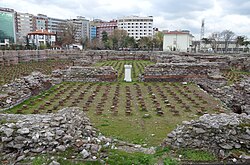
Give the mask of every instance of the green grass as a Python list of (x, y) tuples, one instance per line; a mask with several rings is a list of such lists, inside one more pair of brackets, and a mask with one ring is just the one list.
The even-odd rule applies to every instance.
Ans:
[(124, 65), (132, 65), (132, 80), (133, 82), (137, 82), (138, 80), (138, 76), (144, 72), (144, 68), (148, 65), (154, 64), (153, 62), (149, 61), (138, 61), (128, 60), (126, 61), (108, 61), (96, 63), (94, 66), (111, 66), (116, 70), (118, 71), (118, 81), (122, 82), (123, 80), (124, 82)]
[(227, 81), (227, 85), (231, 85), (235, 83), (236, 82), (240, 81), (241, 80), (243, 75), (248, 75), (249, 77), (250, 73), (250, 72), (241, 71), (232, 69), (232, 70), (224, 72), (224, 78), (225, 76), (228, 82)]
[(216, 161), (217, 159), (212, 153), (205, 151), (198, 150), (188, 149), (184, 149), (179, 151), (178, 150), (178, 154), (182, 155), (183, 157), (181, 158), (185, 160), (196, 161), (202, 161), (207, 162), (212, 161)]
[[(221, 103), (206, 93), (199, 89), (196, 85), (192, 84), (184, 85), (180, 83), (146, 83), (138, 82), (137, 76), (143, 72), (145, 66), (153, 63), (146, 61), (107, 61), (105, 62), (97, 63), (96, 66), (102, 66), (109, 65), (118, 70), (119, 82), (111, 83), (88, 83), (72, 82), (59, 84), (44, 92), (37, 96), (31, 98), (19, 105), (5, 112), (8, 113), (16, 113), (21, 110), (22, 114), (27, 114), (34, 113), (36, 109), (39, 114), (47, 113), (49, 109), (54, 113), (65, 107), (76, 106), (81, 108), (86, 107), (87, 101), (94, 92), (95, 97), (86, 109), (86, 113), (95, 127), (105, 135), (111, 137), (138, 144), (144, 144), (147, 146), (158, 146), (168, 134), (170, 132), (185, 120), (197, 119), (201, 115), (205, 113), (219, 113), (221, 107)], [(167, 148), (156, 151), (158, 152), (154, 155), (149, 155), (138, 153), (130, 154), (118, 151), (109, 151), (110, 163), (131, 164), (150, 164), (160, 160), (164, 164), (179, 164), (176, 160), (171, 158), (171, 155), (165, 154), (171, 151)], [(193, 151), (181, 151), (186, 159), (195, 160), (208, 160), (212, 157), (201, 151), (200, 154)], [(123, 82), (124, 70), (124, 64), (132, 64), (134, 69), (132, 74), (133, 80), (132, 84)], [(68, 157), (75, 153), (71, 150), (61, 153), (58, 160), (62, 164), (68, 164), (72, 163), (69, 159), (65, 160), (60, 158)], [(110, 109), (113, 105), (113, 98), (118, 91), (117, 115)], [(126, 102), (128, 102), (128, 89), (131, 97), (130, 103), (131, 115), (127, 116), (125, 112), (126, 110)], [(165, 115), (161, 116), (157, 115), (156, 106), (160, 105)], [(143, 111), (138, 95), (141, 91), (141, 98), (145, 103), (146, 111)], [(34, 160), (34, 164), (38, 164), (43, 161), (47, 161), (42, 157), (38, 157)], [(97, 115), (98, 104), (101, 104), (102, 111), (102, 115)], [(175, 107), (171, 109), (165, 101), (168, 100), (170, 105)], [(171, 110), (176, 109), (179, 114), (177, 115)], [(144, 114), (149, 114), (150, 118), (144, 118)], [(182, 105), (186, 104), (191, 108), (187, 109)], [(28, 106), (26, 110), (22, 108), (24, 104)], [(46, 104), (47, 101), (51, 101), (49, 105)], [(64, 105), (59, 105), (61, 100)], [(83, 162), (73, 162), (81, 164)], [(84, 162), (86, 164), (93, 162)]]
[(142, 153), (128, 153), (123, 151), (115, 150), (109, 150), (109, 154), (108, 158), (107, 163), (111, 165), (132, 165), (130, 164), (139, 165), (145, 165), (162, 164), (162, 163), (165, 165), (177, 165), (180, 163), (173, 157), (171, 157), (170, 152), (171, 150), (168, 148), (159, 148), (156, 152), (155, 154), (150, 155)]
[[(186, 120), (197, 119), (200, 115), (196, 112), (203, 107), (204, 113), (217, 113), (216, 107), (222, 104), (192, 84), (188, 84), (188, 90), (184, 89), (185, 86), (179, 83), (129, 83), (121, 82), (119, 83), (64, 83), (54, 86), (49, 90), (40, 94), (9, 110), (5, 113), (17, 113), (19, 109), (25, 114), (33, 113), (35, 109), (40, 113), (47, 113), (49, 109), (55, 112), (65, 107), (73, 106), (71, 103), (77, 100), (80, 101), (74, 105), (78, 107), (83, 108), (87, 102), (88, 98), (99, 88), (93, 101), (86, 110), (87, 115), (96, 128), (105, 135), (129, 142), (140, 144), (146, 144), (149, 146), (154, 146), (159, 145), (169, 132), (173, 130), (176, 126)], [(126, 97), (126, 87), (130, 88), (131, 102), (131, 116), (125, 116), (127, 95)], [(119, 84), (119, 91), (117, 108), (118, 112), (117, 116), (113, 115), (113, 111), (111, 109), (116, 88)], [(158, 103), (165, 115), (161, 116), (157, 115), (156, 108), (151, 95), (147, 89), (151, 87)], [(171, 112), (171, 108), (168, 108), (161, 95), (164, 94), (168, 99), (170, 104), (175, 106), (180, 114), (176, 116)], [(137, 96), (138, 89), (137, 91), (136, 85), (140, 88), (147, 111), (143, 111)], [(180, 98), (182, 102), (190, 106), (190, 110), (186, 111), (182, 104), (177, 102), (175, 98), (171, 94), (171, 92), (176, 94), (176, 97)], [(97, 105), (100, 104), (102, 99), (106, 100), (101, 106), (103, 109), (101, 115), (96, 115)], [(187, 93), (196, 102), (190, 102), (182, 93)], [(81, 93), (81, 92), (85, 91), (84, 96), (80, 99), (78, 99)], [(64, 105), (60, 106), (59, 103), (65, 97)], [(149, 114), (151, 118), (144, 118), (144, 114)], [(198, 92), (201, 97), (200, 99), (194, 94)], [(103, 98), (104, 92), (107, 92), (107, 98)], [(27, 110), (22, 108), (24, 104), (28, 106)], [(46, 101), (50, 101), (51, 105), (46, 105)], [(58, 95), (61, 91), (65, 91), (62, 95)], [(39, 109), (40, 106), (44, 106), (44, 109)]]
[(157, 158), (156, 160), (153, 155), (149, 155), (141, 153), (129, 153), (122, 151), (116, 150), (112, 150), (110, 151), (109, 152), (109, 159), (107, 161), (108, 164), (113, 165), (132, 165), (130, 164), (139, 165), (151, 165), (157, 162)]
[[(171, 149), (167, 148), (160, 148), (160, 147), (156, 150), (156, 154), (146, 154), (139, 152), (129, 153), (124, 151), (108, 149), (108, 148), (102, 150), (102, 151), (107, 153), (108, 158), (104, 160), (106, 164), (113, 165), (132, 165), (130, 164), (139, 165), (150, 165), (155, 164), (162, 163), (165, 165), (176, 165), (180, 163), (174, 158), (170, 156)], [(81, 160), (80, 162), (81, 156), (76, 153), (78, 152), (73, 152), (73, 150), (69, 149), (64, 152), (51, 154), (42, 154), (38, 156), (35, 156), (31, 163), (33, 165), (37, 165), (48, 164), (50, 163), (54, 160), (64, 165), (99, 165), (102, 164), (98, 161), (87, 161)], [(76, 156), (75, 160), (70, 158), (72, 155)], [(21, 163), (30, 163), (27, 159), (26, 161), (22, 161)], [(50, 157), (55, 157), (52, 161)]]
[(31, 74), (34, 71), (39, 71), (43, 73), (44, 74), (51, 74), (52, 71), (59, 68), (63, 68), (67, 66), (71, 66), (72, 64), (72, 63), (69, 59), (68, 61), (62, 60), (48, 60), (40, 62), (34, 61), (20, 63), (16, 65), (8, 66), (0, 66), (0, 71), (1, 69), (0, 76), (0, 85), (2, 85), (8, 83), (9, 83), (17, 78)]
[[(217, 113), (216, 108), (221, 106), (221, 103), (217, 101), (207, 94), (202, 91), (193, 84), (183, 85), (179, 83), (140, 83), (138, 82), (126, 83), (121, 81), (117, 83), (79, 83), (75, 82), (59, 84), (44, 92), (37, 96), (33, 97), (19, 105), (5, 112), (8, 113), (16, 113), (21, 110), (22, 113), (27, 114), (34, 113), (35, 109), (39, 113), (47, 113), (49, 109), (55, 112), (65, 107), (76, 106), (83, 108), (86, 104), (89, 97), (95, 92), (96, 95), (93, 101), (87, 108), (86, 113), (96, 128), (105, 135), (113, 137), (122, 140), (138, 144), (145, 144), (149, 146), (154, 146), (159, 145), (169, 132), (184, 120), (189, 120), (198, 118), (201, 114), (196, 114), (201, 108), (204, 113)], [(100, 66), (109, 65), (123, 67), (124, 63), (129, 64), (130, 62), (135, 66), (143, 66), (151, 63), (148, 61), (108, 61), (95, 64)], [(127, 98), (126, 93), (127, 88), (129, 88), (131, 97), (131, 116), (125, 116)], [(117, 108), (118, 112), (117, 116), (113, 115), (112, 107), (116, 89), (119, 85), (119, 91)], [(164, 101), (162, 94), (168, 99), (170, 104), (174, 106), (178, 111), (180, 115), (175, 116), (171, 110)], [(146, 111), (142, 111), (142, 106), (137, 95), (140, 90), (143, 98), (142, 99), (145, 103)], [(96, 115), (97, 105), (101, 103), (101, 99), (105, 101), (101, 105), (102, 109), (102, 115)], [(156, 114), (156, 104), (160, 106), (164, 113), (163, 117)], [(152, 94), (154, 92), (157, 102), (153, 104)], [(190, 110), (186, 112), (186, 108), (181, 105), (186, 104), (190, 106)], [(186, 94), (195, 101), (192, 102), (185, 96), (182, 94)], [(139, 74), (144, 69), (138, 69), (135, 75)], [(145, 113), (151, 116), (148, 118), (144, 118)], [(23, 105), (27, 105), (28, 109), (22, 109)], [(85, 93), (80, 100), (81, 91)], [(177, 102), (176, 98), (179, 98), (183, 103)], [(64, 98), (63, 105), (60, 105), (60, 101)], [(107, 99), (103, 96), (106, 91), (107, 93)], [(71, 104), (78, 99), (78, 101), (75, 105)], [(46, 101), (50, 101), (50, 105), (46, 105)], [(152, 90), (150, 94), (149, 87)], [(200, 98), (198, 98), (197, 93), (199, 94)], [(41, 105), (44, 108), (40, 109)], [(175, 97), (172, 96), (174, 92)], [(98, 92), (95, 91), (99, 88)]]

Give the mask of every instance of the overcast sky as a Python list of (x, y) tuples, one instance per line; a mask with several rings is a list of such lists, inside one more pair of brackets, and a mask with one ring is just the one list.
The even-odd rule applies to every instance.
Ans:
[(12, 8), (19, 12), (31, 13), (36, 15), (37, 13), (45, 14), (50, 17), (66, 19), (70, 18), (74, 18), (77, 16), (84, 16), (89, 19), (98, 18), (108, 21), (112, 19), (116, 19), (125, 16), (135, 15), (142, 16), (154, 16), (154, 27), (157, 27), (161, 30), (176, 30), (180, 29), (189, 30), (195, 35), (196, 39), (199, 39), (202, 19), (205, 19), (205, 37), (209, 36), (212, 32), (226, 30), (224, 29), (231, 30), (237, 34), (235, 35), (246, 35), (250, 40), (250, 0), (122, 0), (124, 1), (116, 0), (0, 0), (0, 7)]

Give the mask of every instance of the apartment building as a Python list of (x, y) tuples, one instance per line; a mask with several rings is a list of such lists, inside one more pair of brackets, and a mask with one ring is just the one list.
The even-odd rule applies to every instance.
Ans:
[(129, 36), (132, 37), (134, 37), (134, 39), (138, 40), (142, 37), (152, 37), (153, 35), (153, 16), (144, 17), (134, 16), (127, 16), (129, 17), (125, 17), (118, 19), (117, 23), (119, 29), (122, 29), (127, 31)]
[(72, 22), (76, 27), (77, 30), (76, 31), (75, 41), (78, 43), (79, 43), (84, 40), (84, 39), (89, 38), (89, 19), (88, 21), (85, 17), (79, 16), (78, 15), (76, 19), (72, 19), (68, 20), (68, 22)]
[(42, 14), (38, 14), (38, 15), (33, 17), (33, 31), (40, 30), (48, 30), (48, 19), (47, 15)]
[(49, 31), (53, 33), (59, 33), (63, 31), (63, 26), (61, 26), (67, 22), (67, 20), (65, 19), (61, 19), (48, 17), (48, 31)]
[(0, 45), (9, 45), (11, 43), (16, 43), (16, 30), (15, 25), (16, 27), (15, 15), (15, 11), (13, 9), (5, 8), (1, 8), (0, 6)]
[(33, 31), (33, 15), (28, 13), (23, 13), (17, 12), (16, 15), (16, 30), (17, 44), (22, 44), (27, 42), (27, 39), (26, 38), (28, 33), (32, 31)]
[(97, 24), (96, 27), (96, 37), (101, 40), (102, 38), (102, 34), (104, 31), (107, 32), (108, 35), (111, 35), (116, 28), (117, 30), (117, 20), (112, 20), (108, 22), (102, 21), (100, 21), (95, 24)]

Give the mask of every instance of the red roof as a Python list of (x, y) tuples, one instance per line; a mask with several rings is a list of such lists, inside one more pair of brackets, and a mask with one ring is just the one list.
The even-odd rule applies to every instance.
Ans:
[(36, 30), (36, 31), (28, 33), (28, 35), (55, 35), (57, 34), (49, 32), (46, 30)]

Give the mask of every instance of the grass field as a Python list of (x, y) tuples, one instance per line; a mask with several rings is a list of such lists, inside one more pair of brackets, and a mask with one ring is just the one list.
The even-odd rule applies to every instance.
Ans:
[[(147, 61), (107, 61), (95, 64), (95, 66), (103, 66), (107, 65), (112, 66), (118, 70), (119, 81), (114, 83), (87, 83), (75, 82), (67, 83), (65, 82), (52, 87), (50, 90), (44, 92), (37, 96), (33, 97), (5, 112), (10, 113), (35, 114), (54, 113), (65, 107), (80, 107), (87, 115), (96, 128), (105, 135), (129, 142), (140, 144), (147, 146), (158, 146), (166, 138), (167, 134), (175, 128), (185, 120), (189, 120), (196, 119), (200, 116), (206, 113), (219, 113), (224, 111), (220, 102), (209, 95), (194, 84), (170, 83), (148, 83), (138, 82), (137, 76), (142, 73), (145, 66), (154, 63)], [(140, 164), (144, 162), (148, 163), (157, 161), (154, 159), (159, 159), (159, 153), (156, 155), (134, 154), (130, 154), (117, 151), (110, 151), (110, 164), (136, 162)], [(132, 74), (133, 82), (127, 83), (123, 82), (125, 64), (133, 64)], [(177, 164), (177, 162), (166, 156), (162, 161), (166, 164)], [(181, 154), (189, 156), (198, 155), (191, 151), (185, 150)], [(43, 158), (37, 157), (32, 164), (39, 164), (39, 162), (46, 162)], [(207, 159), (211, 157), (207, 156), (206, 158), (201, 157), (196, 159)], [(197, 158), (190, 158), (194, 160)]]
[(132, 80), (133, 82), (138, 81), (138, 75), (144, 72), (144, 68), (148, 65), (154, 64), (153, 62), (149, 61), (136, 61), (130, 60), (132, 61), (108, 61), (96, 63), (95, 66), (111, 66), (118, 71), (118, 81), (122, 82), (124, 78), (124, 69), (125, 71), (124, 65), (132, 65)]
[(179, 83), (127, 83), (122, 82), (118, 83), (63, 83), (54, 87), (38, 96), (32, 98), (6, 112), (11, 113), (22, 113), (26, 114), (35, 113), (50, 113), (55, 112), (65, 107), (69, 107), (73, 106), (80, 107), (85, 111), (90, 119), (99, 130), (106, 135), (135, 143), (153, 145), (158, 145), (168, 133), (184, 120), (189, 120), (194, 119), (205, 113), (216, 113), (222, 111), (220, 103), (204, 92), (200, 90), (197, 86), (193, 84), (183, 85)]
[(0, 85), (4, 85), (3, 84), (9, 83), (17, 78), (21, 78), (20, 77), (29, 75), (31, 72), (35, 71), (39, 71), (43, 73), (44, 74), (51, 74), (52, 71), (56, 69), (63, 68), (66, 66), (71, 65), (72, 65), (72, 62), (70, 61), (49, 60), (47, 61), (38, 62), (34, 61), (21, 63), (16, 65), (8, 66), (0, 66), (0, 71), (1, 69), (0, 76)]
[(239, 82), (242, 78), (242, 76), (247, 75), (245, 76), (250, 76), (250, 72), (246, 72), (237, 70), (233, 70), (232, 68), (232, 70), (224, 72), (223, 75), (227, 80), (228, 81), (227, 85), (231, 85), (236, 82)]

